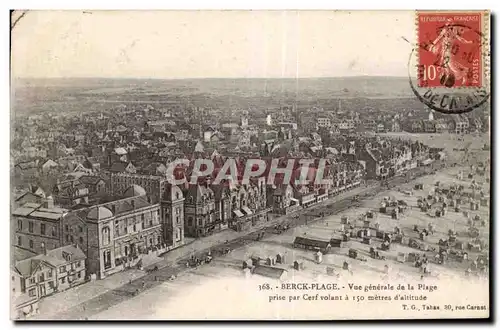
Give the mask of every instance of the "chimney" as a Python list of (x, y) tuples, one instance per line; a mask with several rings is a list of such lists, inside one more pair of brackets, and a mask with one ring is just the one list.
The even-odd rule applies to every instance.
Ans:
[(54, 208), (54, 201), (52, 197), (53, 196), (49, 196), (45, 198), (43, 202), (43, 206), (48, 209)]

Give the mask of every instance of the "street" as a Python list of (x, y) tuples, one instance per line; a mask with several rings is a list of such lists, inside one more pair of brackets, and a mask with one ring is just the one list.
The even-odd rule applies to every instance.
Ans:
[[(113, 281), (115, 277), (121, 277), (121, 284), (106, 290), (100, 290), (93, 296), (82, 302), (82, 295), (76, 295), (76, 304), (72, 305), (68, 298), (71, 292), (64, 292), (58, 295), (48, 297), (41, 303), (42, 307), (47, 300), (54, 304), (63, 299), (64, 305), (54, 312), (50, 306), (44, 311), (37, 315), (32, 319), (73, 319), (78, 318), (82, 319), (89, 318), (111, 307), (157, 286), (165, 281), (170, 281), (172, 276), (177, 277), (187, 270), (186, 263), (193, 255), (202, 258), (209, 250), (215, 257), (226, 249), (233, 250), (255, 241), (258, 233), (272, 231), (274, 225), (286, 222), (290, 224), (290, 228), (310, 224), (325, 217), (356, 206), (356, 202), (352, 201), (353, 196), (359, 196), (361, 200), (386, 189), (387, 185), (396, 185), (404, 183), (408, 180), (407, 176), (400, 176), (389, 179), (383, 184), (378, 181), (372, 181), (339, 195), (328, 199), (322, 202), (288, 215), (279, 217), (254, 227), (245, 232), (237, 232), (229, 230), (196, 240), (192, 243), (167, 253), (162, 261), (147, 268), (152, 269), (155, 265), (159, 270), (144, 272), (132, 269), (113, 275), (108, 278), (92, 283), (87, 283), (71, 290), (80, 290), (91, 291), (93, 286), (99, 286), (100, 282), (107, 281)], [(411, 171), (411, 177), (416, 177), (427, 174), (433, 169), (429, 168), (417, 168)], [(135, 276), (128, 281), (122, 279), (129, 272), (133, 272)], [(66, 299), (62, 298), (65, 293)]]

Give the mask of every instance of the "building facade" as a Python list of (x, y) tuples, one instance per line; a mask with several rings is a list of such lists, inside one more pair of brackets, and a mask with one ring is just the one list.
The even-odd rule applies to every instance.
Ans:
[(206, 236), (215, 231), (216, 227), (216, 222), (217, 217), (215, 213), (215, 199), (214, 192), (205, 184), (198, 184), (196, 185), (190, 185), (186, 192), (185, 203), (185, 207), (186, 225), (185, 223), (186, 234), (192, 237), (201, 237)]
[(17, 247), (38, 254), (43, 253), (44, 249), (54, 249), (61, 246), (61, 219), (68, 213), (68, 209), (59, 208), (54, 206), (52, 198), (49, 195), (41, 204), (33, 203), (26, 203), (15, 210), (12, 214), (12, 220), (16, 229), (13, 245)]
[(125, 191), (123, 199), (95, 206), (89, 209), (85, 218), (88, 230), (88, 241), (87, 246), (88, 256), (88, 272), (102, 278), (131, 266), (139, 261), (139, 255), (160, 249), (165, 246), (163, 230), (160, 218), (160, 204), (152, 204), (147, 201), (145, 190), (135, 184)]
[(76, 245), (69, 245), (54, 249), (24, 260), (17, 262), (11, 270), (12, 282), (12, 290), (14, 294), (26, 294), (31, 298), (38, 299), (83, 283), (86, 277), (86, 270), (85, 265), (86, 257), (82, 250)]
[(164, 191), (161, 203), (161, 216), (163, 228), (164, 241), (168, 248), (175, 248), (184, 244), (185, 221), (184, 216), (184, 204), (185, 198), (180, 188), (174, 185), (168, 185)]

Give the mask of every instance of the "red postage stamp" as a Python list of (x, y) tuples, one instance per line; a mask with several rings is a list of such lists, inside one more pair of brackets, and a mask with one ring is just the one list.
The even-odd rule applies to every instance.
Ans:
[(418, 43), (418, 87), (446, 87), (450, 88), (467, 87), (482, 87), (484, 64), (482, 58), (482, 23), (483, 12), (428, 12), (422, 11), (417, 13)]

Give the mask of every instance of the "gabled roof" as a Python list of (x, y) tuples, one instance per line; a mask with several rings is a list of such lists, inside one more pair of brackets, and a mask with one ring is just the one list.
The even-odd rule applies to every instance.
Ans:
[(303, 245), (312, 246), (320, 248), (327, 248), (330, 243), (328, 240), (324, 240), (316, 239), (302, 237), (298, 236), (300, 237), (296, 237), (294, 241), (294, 244), (298, 244)]
[(122, 147), (117, 147), (119, 148), (115, 148), (114, 151), (115, 153), (119, 155), (123, 155), (127, 154), (127, 151)]
[(282, 268), (268, 266), (260, 265), (256, 267), (252, 270), (253, 274), (255, 274), (263, 276), (277, 279), (281, 278), (282, 275), (287, 272), (286, 270)]
[(209, 188), (205, 187), (204, 185), (198, 184), (193, 184), (195, 185), (190, 185), (187, 191), (186, 195), (186, 199), (190, 198), (191, 197), (193, 198), (194, 202), (200, 201), (204, 197), (208, 197), (208, 195), (214, 195), (213, 191)]
[(110, 169), (108, 170), (111, 172), (125, 172), (125, 170), (128, 164), (123, 162), (116, 162), (118, 163), (113, 163)]
[(15, 266), (15, 270), (23, 277), (30, 277), (37, 270), (39, 266), (42, 261), (38, 259), (34, 259), (36, 258), (36, 256), (34, 257), (17, 262)]
[[(71, 257), (70, 261), (76, 261), (85, 259), (86, 257), (83, 251), (78, 247), (74, 245), (69, 245), (61, 247), (48, 251), (46, 255), (58, 261), (58, 264), (52, 264), (55, 266), (66, 263), (70, 260), (66, 259), (69, 255)], [(38, 256), (34, 258), (40, 257), (43, 261), (43, 254)]]
[(204, 152), (204, 148), (203, 144), (199, 141), (198, 141), (195, 147), (194, 152), (198, 152), (202, 153)]
[(104, 181), (101, 177), (97, 176), (81, 176), (79, 180), (80, 182), (86, 185), (96, 185), (100, 181)]
[(180, 200), (184, 198), (182, 191), (179, 187), (175, 185), (167, 184), (166, 188), (163, 194), (163, 200), (168, 201), (173, 201)]

